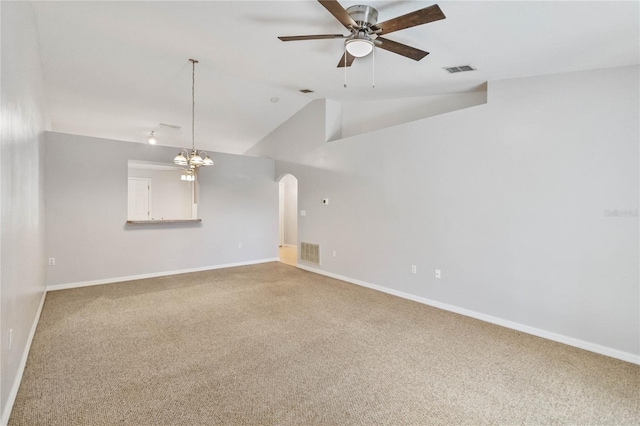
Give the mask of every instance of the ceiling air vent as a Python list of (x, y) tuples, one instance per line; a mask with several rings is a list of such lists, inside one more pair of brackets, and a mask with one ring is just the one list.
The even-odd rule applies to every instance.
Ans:
[(450, 73), (454, 73), (470, 71), (474, 71), (477, 70), (469, 65), (462, 65), (464, 66), (449, 67), (443, 68)]
[(180, 130), (181, 126), (169, 124), (161, 123), (159, 123), (159, 127), (162, 127), (174, 130)]
[(302, 92), (300, 93), (305, 93), (305, 94), (309, 93), (313, 93), (315, 91), (308, 89), (302, 89), (298, 91)]

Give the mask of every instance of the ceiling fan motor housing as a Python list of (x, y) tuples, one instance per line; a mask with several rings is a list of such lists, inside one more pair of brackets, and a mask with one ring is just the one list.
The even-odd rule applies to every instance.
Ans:
[(364, 5), (355, 5), (346, 9), (347, 12), (352, 19), (358, 24), (359, 28), (368, 28), (377, 23), (378, 15), (378, 11), (374, 8), (370, 6)]

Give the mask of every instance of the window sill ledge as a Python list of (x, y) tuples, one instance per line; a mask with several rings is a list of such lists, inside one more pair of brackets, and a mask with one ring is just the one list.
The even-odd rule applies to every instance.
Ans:
[(145, 225), (167, 224), (184, 223), (198, 223), (202, 221), (202, 219), (172, 219), (166, 220), (127, 220), (126, 224)]

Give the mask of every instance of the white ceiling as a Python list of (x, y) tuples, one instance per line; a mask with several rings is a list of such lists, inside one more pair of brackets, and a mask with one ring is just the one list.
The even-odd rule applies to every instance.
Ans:
[[(447, 19), (389, 34), (387, 38), (430, 52), (420, 63), (377, 48), (375, 58), (375, 89), (372, 85), (372, 57), (358, 59), (347, 72), (348, 88), (343, 87), (344, 71), (335, 67), (343, 52), (342, 40), (282, 42), (276, 36), (335, 33), (347, 33), (341, 25), (318, 1), (290, 1), (68, 2), (47, 1), (35, 3), (51, 120), (54, 131), (140, 142), (145, 142), (150, 130), (155, 130), (161, 145), (191, 146), (191, 57), (201, 61), (196, 67), (196, 148), (241, 154), (313, 99), (324, 98), (346, 101), (415, 97), (475, 91), (486, 81), (639, 64), (639, 2), (568, 2), (551, 1), (531, 2), (439, 1)], [(344, 1), (343, 7), (366, 3), (379, 10), (379, 22), (434, 4), (430, 1)], [(469, 64), (479, 69), (473, 73), (449, 74), (441, 68)], [(158, 127), (159, 123), (182, 126), (179, 131)], [(300, 89), (314, 89), (312, 94), (301, 94)]]

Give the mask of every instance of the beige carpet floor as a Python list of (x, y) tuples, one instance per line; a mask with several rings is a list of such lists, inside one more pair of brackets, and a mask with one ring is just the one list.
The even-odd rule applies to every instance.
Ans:
[(9, 425), (196, 425), (219, 424), (311, 425), (550, 424), (640, 424), (640, 366), (623, 362), (304, 271), (278, 262), (266, 264), (52, 292), (47, 296)]

